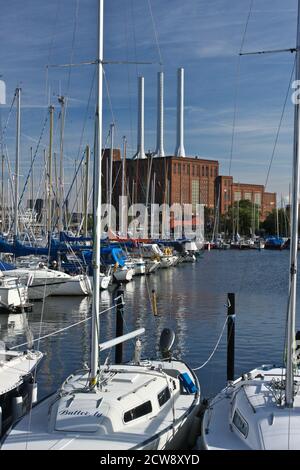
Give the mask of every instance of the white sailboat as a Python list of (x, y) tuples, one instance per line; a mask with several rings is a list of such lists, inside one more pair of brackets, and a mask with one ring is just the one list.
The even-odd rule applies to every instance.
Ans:
[(8, 312), (19, 311), (23, 308), (28, 304), (28, 287), (20, 282), (20, 279), (16, 276), (5, 276), (0, 272), (0, 312)]
[(137, 330), (99, 345), (100, 249), (101, 217), (101, 184), (102, 112), (103, 0), (99, 0), (99, 52), (97, 64), (98, 75), (97, 132), (94, 166), (94, 207), (93, 278), (92, 329), (92, 346), (90, 368), (79, 371), (67, 378), (58, 391), (32, 408), (31, 415), (23, 418), (10, 430), (3, 442), (2, 449), (59, 449), (70, 450), (77, 449), (158, 449), (179, 447), (191, 437), (194, 418), (198, 410), (200, 395), (199, 385), (196, 376), (184, 362), (172, 359), (168, 352), (175, 338), (167, 334), (166, 341), (161, 341), (161, 349), (164, 357), (159, 361), (141, 361), (140, 356), (141, 343), (137, 339), (133, 363), (112, 365), (106, 360), (103, 366), (99, 366), (99, 351), (104, 351), (144, 333), (144, 329)]
[[(295, 102), (294, 139), (293, 181), (293, 190), (290, 257), (290, 278), (288, 296), (287, 338), (286, 347), (286, 364), (281, 367), (268, 366), (264, 365), (255, 369), (236, 380), (229, 380), (227, 387), (220, 392), (207, 406), (203, 419), (200, 446), (205, 449), (224, 450), (300, 450), (300, 374), (295, 341), (296, 290), (297, 284), (298, 219), (299, 181), (299, 159), (300, 155), (299, 138), (299, 104)], [(298, 18), (296, 60), (296, 80), (300, 80), (300, 1), (298, 0)]]

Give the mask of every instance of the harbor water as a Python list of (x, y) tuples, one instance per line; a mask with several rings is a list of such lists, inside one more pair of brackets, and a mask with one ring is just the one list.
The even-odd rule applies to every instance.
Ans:
[[(227, 250), (206, 252), (196, 263), (187, 263), (168, 269), (161, 269), (153, 275), (136, 277), (124, 287), (125, 304), (124, 313), (124, 333), (145, 326), (146, 334), (142, 337), (144, 358), (158, 357), (160, 332), (166, 327), (173, 328), (176, 333), (176, 341), (173, 353), (196, 369), (204, 363), (211, 353), (221, 332), (227, 313), (226, 302), (227, 292), (234, 292), (236, 296), (236, 376), (262, 363), (281, 364), (284, 356), (284, 343), (287, 303), (289, 251)], [(89, 362), (91, 298), (77, 297), (50, 297), (44, 302), (35, 302), (33, 311), (26, 314), (0, 314), (0, 340), (10, 347), (23, 343), (29, 330), (37, 338), (86, 319), (77, 326), (41, 340), (37, 347), (46, 354), (38, 372), (39, 394), (41, 398), (55, 391), (66, 377), (84, 364)], [(209, 363), (197, 371), (202, 389), (202, 396), (208, 398), (220, 390), (226, 382), (226, 329), (218, 349)], [(117, 290), (101, 292), (101, 329), (100, 340), (105, 341), (115, 336), (115, 314), (114, 301)], [(151, 293), (154, 288), (157, 295), (158, 316), (154, 316), (151, 309)], [(124, 360), (130, 360), (133, 354), (134, 342), (124, 344)], [(109, 352), (105, 351), (101, 356), (101, 362), (105, 361)], [(114, 350), (111, 350), (109, 359), (114, 362)]]

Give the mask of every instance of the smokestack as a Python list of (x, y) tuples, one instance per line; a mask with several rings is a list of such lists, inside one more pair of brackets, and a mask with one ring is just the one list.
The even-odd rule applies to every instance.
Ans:
[(158, 72), (158, 82), (157, 105), (157, 144), (155, 154), (155, 156), (160, 157), (165, 157), (164, 146), (164, 76), (163, 72)]
[(185, 157), (184, 140), (184, 69), (179, 67), (178, 72), (178, 79), (177, 112), (177, 141), (175, 153), (175, 156), (180, 157)]
[(138, 86), (138, 124), (137, 147), (137, 151), (133, 158), (136, 158), (145, 159), (146, 157), (144, 147), (144, 77), (139, 77)]

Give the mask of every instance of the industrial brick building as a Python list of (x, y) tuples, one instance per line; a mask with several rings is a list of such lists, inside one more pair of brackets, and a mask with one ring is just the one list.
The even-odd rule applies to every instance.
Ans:
[[(174, 203), (185, 204), (192, 204), (193, 208), (198, 204), (202, 204), (213, 210), (218, 206), (221, 214), (225, 214), (233, 203), (244, 199), (251, 201), (261, 208), (261, 221), (265, 219), (269, 212), (276, 208), (276, 193), (269, 193), (264, 191), (264, 186), (255, 184), (235, 183), (232, 176), (219, 176), (219, 162), (215, 160), (209, 160), (196, 157), (176, 157), (172, 156), (149, 158), (144, 159), (126, 159), (125, 170), (125, 193), (128, 197), (130, 203), (152, 203), (161, 204), (166, 203), (170, 205)], [(113, 178), (113, 204), (117, 209), (122, 189), (122, 163), (120, 150), (114, 149)], [(107, 201), (109, 174), (108, 170), (109, 150), (105, 149), (103, 160), (103, 200)]]
[(252, 184), (248, 183), (235, 183), (232, 176), (220, 176), (216, 180), (216, 204), (219, 206), (220, 214), (224, 214), (228, 211), (229, 207), (234, 205), (234, 203), (243, 200), (248, 200), (257, 205), (260, 209), (260, 220), (263, 221), (272, 210), (276, 208), (276, 193), (265, 192), (265, 189), (263, 185)]
[[(149, 202), (160, 204), (167, 203), (171, 205), (175, 203), (196, 205), (200, 203), (212, 209), (215, 207), (215, 182), (218, 175), (219, 167), (218, 161), (197, 158), (179, 157), (167, 156), (169, 157), (162, 157), (132, 160), (134, 159), (126, 159), (126, 192), (131, 203), (144, 203)], [(114, 204), (118, 203), (118, 198), (121, 194), (122, 180), (122, 163), (117, 158), (117, 151), (113, 157), (117, 160), (114, 163), (113, 176), (114, 185), (113, 198)], [(106, 173), (107, 165), (104, 159), (103, 164), (103, 176)], [(107, 191), (107, 184), (103, 183), (104, 195)]]
[[(262, 185), (239, 183), (234, 183), (232, 176), (219, 176), (219, 162), (198, 157), (187, 157), (184, 145), (184, 71), (181, 67), (178, 71), (177, 114), (177, 129), (175, 150), (173, 156), (166, 156), (164, 149), (164, 81), (163, 71), (158, 73), (157, 118), (157, 139), (155, 151), (147, 155), (144, 146), (144, 78), (139, 76), (138, 85), (138, 114), (137, 147), (135, 155), (131, 158), (122, 159), (120, 150), (116, 149), (113, 152), (113, 164), (112, 179), (113, 183), (112, 200), (114, 207), (119, 208), (119, 198), (122, 194), (122, 181), (123, 183), (123, 194), (128, 196), (129, 204), (137, 203), (146, 204), (154, 203), (159, 204), (192, 204), (194, 211), (196, 204), (203, 204), (212, 211), (219, 207), (220, 214), (225, 214), (234, 203), (245, 198), (260, 206), (260, 217), (262, 221), (276, 206), (276, 193), (266, 193)], [(110, 174), (110, 150), (104, 150), (102, 171), (103, 179), (103, 201), (108, 201)]]

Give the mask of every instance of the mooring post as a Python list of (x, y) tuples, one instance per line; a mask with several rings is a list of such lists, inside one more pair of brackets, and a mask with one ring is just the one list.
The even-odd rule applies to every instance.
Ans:
[[(122, 336), (123, 334), (123, 322), (124, 302), (123, 298), (124, 294), (124, 290), (120, 287), (117, 292), (116, 316), (116, 337)], [(116, 345), (115, 352), (115, 363), (117, 364), (121, 364), (122, 362), (123, 350), (123, 343), (119, 343), (121, 344)]]
[(227, 363), (227, 382), (231, 384), (234, 380), (234, 376), (235, 346), (235, 293), (228, 293), (227, 304)]

